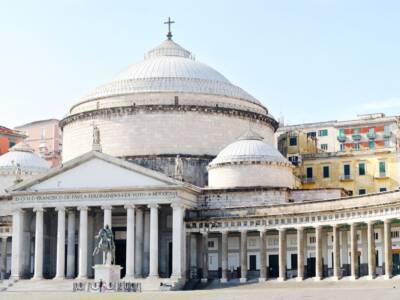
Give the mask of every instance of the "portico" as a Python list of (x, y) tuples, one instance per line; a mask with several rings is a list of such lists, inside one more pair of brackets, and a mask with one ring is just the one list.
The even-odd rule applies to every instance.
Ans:
[[(393, 270), (398, 270), (398, 266), (393, 267), (393, 253), (399, 251), (400, 247), (399, 231), (400, 232), (398, 192), (385, 194), (385, 199), (379, 196), (364, 197), (365, 207), (352, 207), (351, 199), (320, 202), (318, 212), (312, 212), (312, 208), (315, 204), (299, 204), (293, 208), (293, 212), (286, 210), (284, 215), (280, 215), (281, 208), (270, 207), (267, 214), (263, 216), (266, 208), (255, 208), (250, 215), (244, 208), (226, 209), (222, 219), (213, 218), (212, 222), (202, 219), (202, 213), (198, 211), (190, 211), (187, 217), (186, 229), (189, 233), (191, 242), (196, 244), (199, 240), (192, 237), (198, 234), (207, 235), (209, 241), (214, 241), (203, 248), (204, 261), (214, 260), (214, 264), (208, 263), (206, 275), (208, 279), (218, 278), (216, 270), (221, 269), (220, 282), (224, 283), (235, 278), (245, 283), (249, 278), (257, 278), (261, 281), (276, 279), (282, 282), (293, 277), (300, 281), (310, 277), (318, 281), (323, 279), (336, 280), (346, 277), (353, 281), (360, 278), (373, 279), (377, 277), (388, 279), (393, 276)], [(344, 204), (348, 207), (341, 212), (335, 209), (324, 212), (324, 207), (340, 206)], [(191, 266), (195, 265), (196, 251), (191, 251)], [(213, 210), (206, 211), (207, 219), (213, 216)], [(240, 260), (234, 258), (238, 252)], [(378, 207), (376, 197), (380, 197)], [(215, 248), (213, 244), (222, 245)]]
[[(123, 266), (124, 281), (133, 281), (139, 278), (154, 280), (168, 278), (179, 283), (186, 273), (184, 218), (185, 209), (194, 207), (196, 196), (198, 192), (196, 188), (147, 169), (109, 157), (102, 153), (92, 152), (85, 157), (64, 165), (63, 169), (36, 180), (16, 187), (13, 193), (13, 225), (12, 252), (12, 278), (17, 279), (30, 277), (35, 280), (53, 278), (58, 280), (68, 278), (83, 280), (92, 278), (95, 261), (101, 261), (101, 258), (92, 257), (94, 233), (107, 224), (113, 230), (117, 245), (117, 263)], [(98, 186), (90, 186), (81, 170), (96, 163), (97, 172), (102, 164), (105, 172), (123, 172), (124, 180), (131, 180), (130, 188), (108, 186), (101, 178), (97, 178), (96, 185), (107, 185), (102, 187)], [(72, 173), (76, 178), (76, 189), (68, 188), (69, 182), (73, 178), (66, 176)], [(54, 224), (55, 228), (47, 227), (44, 231), (44, 224)], [(60, 182), (67, 186), (59, 189)], [(52, 248), (46, 240), (57, 246)], [(22, 225), (32, 223), (35, 227)], [(49, 267), (43, 270), (46, 263)]]

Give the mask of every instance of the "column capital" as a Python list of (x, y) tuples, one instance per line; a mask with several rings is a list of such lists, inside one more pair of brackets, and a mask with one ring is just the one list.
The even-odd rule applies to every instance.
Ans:
[(297, 226), (296, 229), (298, 231), (304, 231), (305, 227), (306, 226)]
[(227, 231), (229, 230), (224, 230), (220, 232), (222, 236), (227, 236), (229, 232)]
[(112, 206), (110, 205), (102, 205), (101, 208), (103, 210), (112, 210)]
[(128, 209), (135, 209), (135, 205), (133, 204), (127, 204), (123, 206), (125, 207), (123, 208)]
[(76, 210), (81, 211), (88, 211), (89, 210), (88, 206), (80, 206), (76, 208), (78, 209)]
[(181, 203), (171, 203), (170, 206), (174, 209), (186, 209), (185, 205)]
[(377, 223), (377, 220), (367, 220), (366, 223), (368, 225), (373, 225)]
[(341, 224), (337, 223), (331, 225), (332, 227), (333, 228), (337, 228), (338, 230), (341, 226)]
[(283, 227), (276, 229), (280, 232), (286, 232), (287, 228)]
[(208, 235), (208, 231), (202, 231), (200, 232), (203, 237), (207, 237)]
[(152, 204), (148, 204), (148, 208), (153, 209), (158, 209), (159, 207), (160, 206), (156, 203), (150, 203)]
[(248, 232), (248, 229), (239, 229), (239, 231), (242, 235), (243, 234)]
[(22, 208), (14, 208), (13, 210), (12, 208), (12, 213), (25, 213), (25, 210)]
[(56, 212), (60, 211), (65, 212), (66, 210), (67, 209), (63, 206), (57, 206), (59, 207), (55, 207), (55, 211), (58, 211)]
[(46, 210), (42, 207), (34, 207), (33, 210), (35, 212), (43, 212)]
[(382, 221), (386, 224), (388, 224), (392, 223), (393, 219), (391, 218), (386, 218)]
[(317, 229), (320, 230), (323, 228), (323, 225), (315, 225), (314, 227), (317, 231)]
[(258, 230), (260, 234), (261, 235), (266, 234), (267, 229), (265, 228), (262, 228), (258, 229)]

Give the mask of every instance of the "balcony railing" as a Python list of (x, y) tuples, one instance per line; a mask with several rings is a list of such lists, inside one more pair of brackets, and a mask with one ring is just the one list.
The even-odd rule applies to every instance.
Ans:
[(379, 179), (383, 179), (388, 178), (388, 176), (386, 172), (380, 172), (380, 173), (374, 176), (374, 178)]
[(352, 139), (357, 141), (361, 140), (362, 137), (361, 134), (353, 134), (352, 137)]
[(303, 177), (302, 179), (301, 177), (301, 182), (304, 184), (311, 183), (315, 183), (315, 177)]
[(352, 175), (342, 175), (338, 178), (342, 181), (349, 181), (353, 180), (353, 179)]
[(392, 134), (392, 132), (390, 131), (384, 131), (383, 136), (385, 138), (390, 138)]
[(343, 143), (344, 142), (346, 141), (346, 136), (344, 135), (338, 135), (337, 138), (338, 141)]

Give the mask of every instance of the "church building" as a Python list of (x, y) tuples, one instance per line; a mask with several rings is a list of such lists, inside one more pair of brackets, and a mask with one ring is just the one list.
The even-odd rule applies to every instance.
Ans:
[(394, 191), (350, 197), (342, 188), (299, 189), (292, 165), (274, 146), (274, 136), (279, 124), (262, 103), (209, 66), (196, 60), (193, 54), (175, 42), (169, 30), (166, 40), (146, 54), (144, 60), (129, 67), (109, 82), (97, 88), (74, 104), (60, 123), (63, 133), (63, 162), (61, 166), (50, 169), (25, 147), (20, 146), (9, 153), (25, 151), (25, 160), (35, 162), (40, 168), (24, 177), (15, 179), (17, 161), (0, 159), (0, 167), (15, 171), (7, 173), (8, 185), (0, 197), (1, 272), (3, 278), (10, 278), (2, 288), (9, 290), (71, 290), (73, 281), (93, 282), (94, 266), (102, 263), (101, 254), (93, 255), (94, 235), (107, 224), (114, 232), (116, 248), (116, 263), (122, 267), (122, 281), (141, 283), (143, 290), (159, 290), (163, 285), (178, 290), (192, 282), (220, 281), (222, 285), (230, 280), (239, 282), (314, 278), (318, 280), (329, 278), (338, 280), (346, 276), (355, 279), (365, 276), (371, 279), (381, 275), (387, 278), (400, 272), (400, 191)]

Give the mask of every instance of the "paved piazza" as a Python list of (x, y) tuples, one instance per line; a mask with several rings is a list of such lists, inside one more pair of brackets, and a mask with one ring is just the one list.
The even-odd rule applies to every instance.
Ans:
[[(244, 299), (293, 300), (308, 299), (329, 300), (338, 299), (342, 300), (351, 299), (361, 299), (365, 300), (382, 298), (386, 300), (399, 299), (400, 295), (400, 278), (388, 280), (378, 279), (373, 282), (361, 279), (355, 282), (345, 278), (338, 282), (327, 280), (316, 282), (310, 279), (300, 283), (292, 280), (282, 283), (276, 281), (272, 281), (261, 283), (250, 283), (238, 286), (231, 286), (227, 288), (213, 288), (205, 290), (186, 291), (164, 292), (120, 293), (104, 293), (100, 294), (96, 293), (34, 292), (30, 293), (29, 300), (72, 299), (146, 299), (156, 300), (161, 299), (187, 300), (194, 299), (216, 299), (221, 300)], [(4, 300), (25, 299), (26, 292), (5, 292), (0, 295), (0, 299)]]

